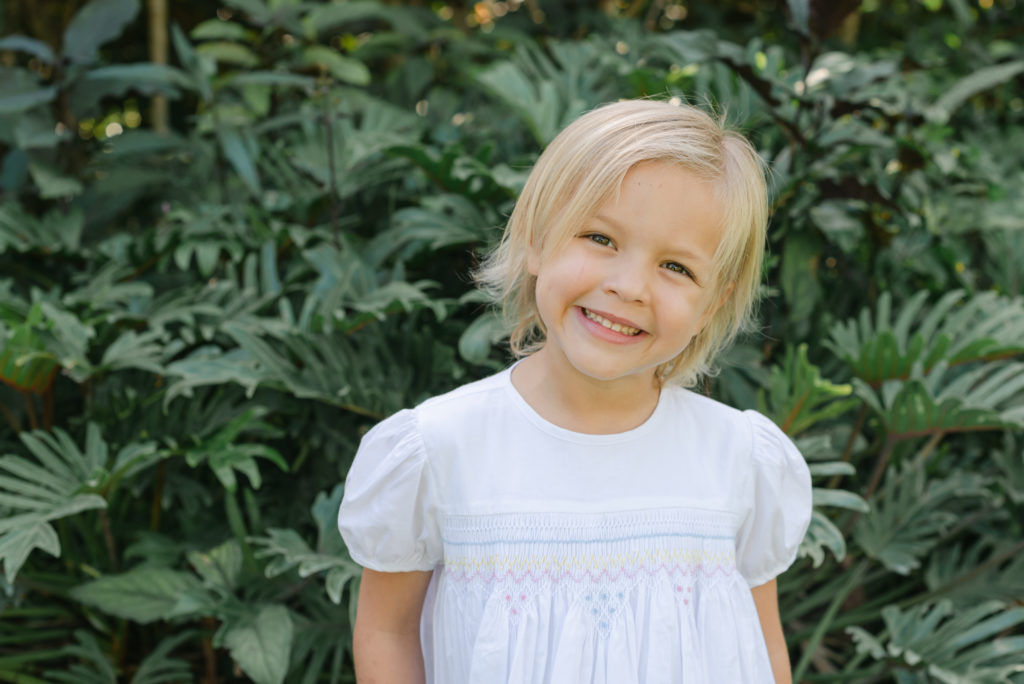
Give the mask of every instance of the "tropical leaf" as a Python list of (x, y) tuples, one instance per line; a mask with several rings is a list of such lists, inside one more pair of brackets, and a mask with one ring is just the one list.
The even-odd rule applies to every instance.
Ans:
[(941, 123), (946, 122), (952, 114), (965, 102), (971, 97), (979, 93), (1009, 81), (1024, 72), (1024, 60), (1016, 60), (995, 65), (983, 67), (964, 77), (947, 89), (943, 93), (926, 112), (929, 117)]
[(859, 317), (833, 326), (828, 345), (849, 364), (855, 375), (865, 382), (876, 386), (885, 380), (907, 378), (916, 363), (928, 372), (942, 361), (955, 365), (981, 360), (1003, 358), (1024, 352), (1024, 300), (1005, 297), (989, 292), (968, 297), (963, 291), (950, 291), (929, 308), (925, 309), (928, 293), (923, 290), (910, 298), (893, 318), (891, 293), (885, 291), (879, 296), (873, 319), (869, 309), (862, 310)]
[[(868, 504), (858, 494), (833, 487), (813, 486), (812, 493), (814, 509), (808, 529), (799, 547), (799, 557), (810, 557), (814, 567), (819, 567), (825, 560), (825, 550), (830, 551), (838, 562), (846, 558), (847, 542), (839, 527), (819, 509), (829, 507), (865, 512), (869, 510)], [(823, 478), (833, 478), (844, 475), (851, 475), (856, 472), (854, 466), (847, 462), (834, 460), (833, 439), (832, 431), (817, 433), (805, 433), (794, 442), (807, 461), (813, 482)]]
[(169, 654), (183, 644), (196, 638), (197, 634), (191, 631), (185, 631), (162, 639), (152, 651), (142, 660), (131, 680), (130, 684), (177, 684), (183, 682), (194, 682), (194, 677), (191, 666), (187, 661), (169, 657)]
[(1006, 431), (1004, 438), (1004, 446), (1002, 450), (996, 451), (991, 456), (999, 468), (1002, 476), (998, 480), (1000, 485), (1014, 503), (1019, 504), (1024, 503), (1024, 451), (1019, 442), (1020, 438), (1011, 431)]
[(102, 88), (107, 95), (117, 95), (133, 90), (143, 92), (168, 91), (175, 94), (179, 90), (194, 90), (193, 80), (184, 72), (172, 66), (160, 64), (143, 63), (104, 66), (90, 70), (84, 77), (84, 81), (94, 87)]
[(7, 581), (12, 581), (33, 549), (39, 548), (55, 556), (60, 554), (60, 541), (50, 522), (86, 510), (106, 507), (106, 501), (100, 496), (89, 491), (102, 483), (108, 448), (100, 437), (98, 425), (90, 423), (88, 427), (87, 447), (84, 454), (65, 431), (55, 429), (53, 435), (43, 432), (24, 432), (20, 437), (25, 447), (35, 456), (34, 460), (12, 455), (0, 457), (0, 506), (9, 512), (0, 522), (0, 558), (3, 562)]
[(46, 673), (47, 681), (58, 682), (64, 682), (68, 684), (118, 684), (117, 674), (109, 656), (101, 648), (94, 635), (83, 629), (73, 631), (76, 643), (70, 644), (61, 649), (62, 654), (77, 660), (64, 670), (51, 670)]
[(780, 426), (782, 430), (791, 436), (797, 435), (815, 424), (840, 415), (858, 403), (856, 399), (839, 399), (851, 395), (851, 387), (847, 385), (836, 385), (822, 378), (819, 369), (808, 361), (807, 354), (807, 344), (802, 344), (795, 348), (787, 348), (783, 364), (772, 368), (767, 391), (760, 391), (758, 397), (758, 408)]
[(952, 369), (941, 361), (928, 377), (921, 377), (919, 368), (915, 369), (910, 380), (886, 380), (877, 391), (858, 378), (853, 379), (854, 390), (880, 418), (891, 440), (899, 440), (942, 433), (975, 431), (1024, 426), (1024, 403), (1020, 400), (1024, 387), (1024, 363), (988, 363), (966, 370)]
[(242, 569), (243, 556), (241, 546), (237, 540), (232, 539), (205, 552), (191, 551), (187, 556), (189, 562), (202, 579), (207, 587), (215, 588), (228, 592), (235, 588)]
[(221, 63), (245, 67), (256, 67), (259, 63), (259, 58), (246, 46), (240, 43), (225, 41), (213, 41), (199, 44), (195, 49), (199, 55), (210, 57)]
[(98, 48), (119, 36), (126, 26), (134, 20), (140, 9), (138, 0), (92, 0), (76, 13), (64, 33), (64, 55), (72, 61), (79, 63), (90, 63), (98, 60)]
[(928, 478), (924, 464), (918, 461), (889, 473), (880, 489), (871, 501), (871, 510), (860, 518), (854, 530), (854, 538), (866, 554), (897, 574), (908, 575), (921, 565), (921, 559), (941, 541), (943, 536), (959, 519), (953, 502), (964, 499), (988, 497), (988, 479), (976, 473), (954, 472), (944, 478)]
[(303, 64), (318, 66), (335, 78), (342, 82), (358, 85), (367, 85), (371, 79), (371, 73), (363, 63), (355, 59), (343, 55), (339, 52), (327, 46), (315, 45), (303, 49)]
[(268, 459), (287, 472), (288, 466), (278, 451), (266, 444), (238, 441), (243, 434), (256, 434), (273, 435), (275, 430), (259, 419), (267, 412), (264, 407), (254, 406), (219, 428), (217, 432), (205, 438), (197, 445), (185, 449), (185, 461), (193, 468), (206, 462), (227, 491), (235, 491), (237, 484), (235, 473), (245, 474), (254, 489), (259, 489), (262, 480), (256, 457)]
[(217, 19), (209, 19), (201, 22), (192, 29), (188, 36), (195, 40), (228, 40), (233, 41), (246, 39), (248, 34), (246, 28), (242, 25), (236, 22)]
[(214, 639), (215, 645), (222, 645), (229, 649), (232, 657), (245, 674), (257, 684), (279, 684), (283, 681), (288, 668), (289, 655), (291, 651), (294, 632), (291, 616), (287, 608), (282, 605), (273, 604), (253, 607), (252, 613), (223, 624)]
[(550, 142), (558, 131), (585, 111), (609, 99), (616, 76), (613, 61), (606, 50), (590, 42), (550, 42), (549, 46), (551, 53), (550, 57), (533, 45), (525, 44), (518, 47), (510, 61), (496, 62), (475, 72), (472, 77), (485, 91), (508, 107), (521, 119), (538, 143), (543, 146)]
[(69, 593), (74, 599), (109, 614), (145, 624), (156, 621), (196, 614), (202, 609), (209, 610), (215, 605), (214, 599), (207, 594), (199, 580), (193, 574), (156, 566), (142, 566), (121, 574), (107, 575), (74, 587)]
[(339, 604), (345, 586), (359, 577), (362, 569), (351, 560), (336, 530), (337, 512), (341, 501), (343, 489), (338, 484), (329, 496), (323, 492), (318, 495), (313, 505), (312, 510), (319, 531), (317, 550), (311, 549), (305, 540), (292, 529), (270, 528), (266, 537), (254, 537), (250, 539), (252, 543), (263, 548), (256, 552), (256, 557), (270, 559), (265, 568), (266, 577), (274, 577), (297, 568), (299, 577), (305, 578), (325, 571), (325, 587), (330, 600), (335, 604)]
[(401, 6), (385, 6), (377, 2), (362, 0), (354, 0), (346, 3), (330, 3), (314, 6), (303, 20), (307, 36), (312, 39), (320, 35), (336, 32), (340, 26), (351, 23), (372, 20), (382, 21), (390, 25), (408, 40), (419, 41), (427, 38), (427, 32), (418, 19), (409, 9)]
[(303, 140), (291, 147), (285, 155), (289, 164), (306, 177), (315, 180), (321, 189), (335, 191), (339, 200), (352, 197), (365, 189), (400, 178), (409, 162), (386, 154), (394, 148), (406, 148), (418, 143), (423, 124), (414, 114), (379, 100), (364, 95), (356, 97), (349, 96), (331, 108), (329, 139), (325, 130), (322, 111), (316, 118), (320, 124)]
[(846, 557), (847, 551), (846, 541), (840, 529), (827, 517), (819, 511), (814, 510), (809, 525), (804, 537), (801, 541), (798, 552), (799, 557), (809, 557), (814, 567), (819, 567), (825, 561), (825, 549), (830, 551), (837, 561), (841, 561)]
[[(94, 635), (84, 630), (75, 630), (74, 634), (76, 642), (61, 649), (62, 655), (76, 660), (65, 669), (48, 671), (44, 674), (49, 682), (65, 682), (69, 684), (115, 684), (119, 681), (112, 660), (112, 656), (101, 647)], [(141, 662), (131, 679), (129, 684), (172, 684), (195, 681), (190, 666), (186, 661), (167, 657), (169, 653), (186, 641), (195, 638), (195, 632), (185, 631), (162, 640)]]
[[(993, 539), (984, 537), (973, 543), (957, 543), (943, 546), (940, 550), (930, 555), (924, 574), (925, 583), (932, 593), (953, 599), (959, 605), (969, 605), (985, 600), (998, 599), (1013, 603), (1024, 593), (1024, 543), (1014, 539)], [(980, 522), (976, 528), (983, 528), (986, 523)], [(998, 514), (993, 511), (992, 518)]]
[(998, 636), (1024, 622), (1024, 607), (1009, 607), (1001, 601), (988, 601), (955, 610), (951, 601), (945, 599), (904, 611), (896, 606), (888, 606), (881, 611), (888, 637), (878, 637), (859, 627), (846, 628), (857, 645), (857, 650), (877, 660), (884, 660), (912, 671), (924, 670), (937, 681), (949, 684), (1009, 682), (1009, 675), (1020, 672), (1019, 664), (1024, 660), (1024, 636)]
[(50, 46), (43, 42), (35, 39), (20, 35), (8, 35), (0, 39), (0, 50), (6, 51), (11, 50), (24, 52), (32, 55), (44, 63), (49, 65), (54, 63), (55, 57)]

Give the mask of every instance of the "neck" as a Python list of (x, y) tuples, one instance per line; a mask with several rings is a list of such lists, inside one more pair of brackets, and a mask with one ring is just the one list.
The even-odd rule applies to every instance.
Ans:
[(512, 384), (527, 403), (542, 417), (555, 425), (578, 432), (593, 434), (613, 434), (633, 429), (647, 420), (657, 406), (660, 394), (660, 386), (652, 371), (609, 380), (597, 379), (578, 372), (562, 364), (550, 363), (548, 350), (544, 348), (522, 361), (513, 371)]

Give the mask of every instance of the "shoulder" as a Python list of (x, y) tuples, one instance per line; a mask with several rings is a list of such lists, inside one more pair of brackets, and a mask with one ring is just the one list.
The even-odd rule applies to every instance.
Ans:
[(776, 467), (805, 468), (804, 460), (790, 438), (769, 418), (756, 410), (739, 410), (721, 402), (684, 388), (668, 388), (674, 421), (678, 424), (678, 432), (686, 431), (690, 436), (699, 435), (699, 444), (724, 458), (737, 459), (750, 465), (768, 465)]
[(418, 428), (427, 444), (440, 447), (456, 436), (476, 433), (494, 427), (495, 418), (506, 414), (508, 406), (508, 369), (493, 375), (467, 384), (424, 401), (413, 410)]
[(732, 452), (743, 451), (742, 445), (750, 443), (752, 431), (751, 424), (744, 412), (712, 398), (682, 387), (667, 387), (667, 391), (674, 423), (678, 424), (678, 429), (687, 431), (691, 442), (694, 436), (700, 436), (703, 444), (710, 447), (717, 445)]
[(489, 395), (496, 395), (503, 392), (507, 381), (508, 369), (492, 375), (463, 385), (443, 394), (432, 397), (419, 404), (415, 410), (419, 413), (425, 415), (432, 415), (436, 413), (455, 412), (462, 411), (477, 405)]

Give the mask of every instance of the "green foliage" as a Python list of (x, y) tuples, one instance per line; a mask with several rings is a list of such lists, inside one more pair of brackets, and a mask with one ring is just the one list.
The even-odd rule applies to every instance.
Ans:
[[(772, 223), (761, 331), (730, 350), (709, 390), (741, 408), (758, 407), (793, 437), (812, 469), (815, 510), (795, 567), (780, 578), (780, 602), (798, 681), (1022, 682), (1024, 559), (1024, 306), (1019, 265), (1024, 262), (1022, 49), (1009, 39), (1021, 26), (1011, 2), (865, 3), (848, 16), (804, 0), (764, 3), (620, 3), (593, 10), (571, 3), (478, 3), (469, 8), (332, 1), (227, 0), (223, 8), (171, 2), (172, 64), (145, 63), (145, 7), (136, 0), (89, 0), (72, 13), (54, 0), (37, 0), (30, 11), (63, 16), (45, 37), (14, 25), (0, 40), (0, 449), (0, 679), (25, 682), (352, 681), (351, 630), (360, 575), (334, 527), (345, 473), (361, 435), (381, 417), (506, 365), (502, 322), (468, 280), (480, 254), (494, 242), (542, 146), (583, 110), (624, 96), (673, 98), (712, 108), (749, 134), (771, 167)], [(154, 130), (148, 107), (160, 96), (171, 102), (170, 131)]]

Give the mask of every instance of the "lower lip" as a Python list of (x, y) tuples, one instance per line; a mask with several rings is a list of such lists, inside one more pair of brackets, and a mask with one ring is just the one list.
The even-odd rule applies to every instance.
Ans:
[(643, 331), (636, 335), (627, 335), (613, 330), (587, 317), (584, 312), (582, 307), (576, 307), (577, 316), (580, 320), (581, 324), (589, 333), (603, 340), (616, 344), (620, 344), (624, 345), (638, 342), (648, 334)]

